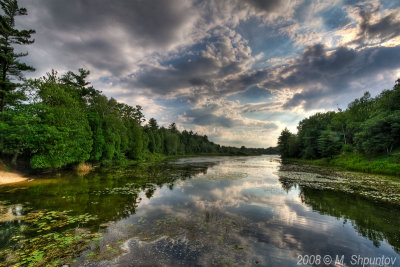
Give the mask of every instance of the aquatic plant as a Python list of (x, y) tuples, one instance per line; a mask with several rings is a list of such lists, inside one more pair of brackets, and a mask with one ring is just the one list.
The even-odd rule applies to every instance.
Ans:
[(70, 263), (83, 251), (89, 248), (90, 242), (102, 237), (100, 233), (92, 233), (81, 227), (96, 219), (96, 217), (88, 214), (74, 215), (69, 215), (70, 211), (47, 211), (43, 210), (29, 213), (24, 219), (24, 223), (29, 227), (24, 227), (20, 235), (13, 236), (14, 246), (0, 252), (0, 259), (4, 266), (12, 265), (19, 266), (57, 266), (61, 264)]

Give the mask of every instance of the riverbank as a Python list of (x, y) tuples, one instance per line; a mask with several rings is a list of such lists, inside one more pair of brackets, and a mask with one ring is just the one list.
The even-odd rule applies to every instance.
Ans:
[(15, 183), (22, 182), (28, 180), (28, 178), (22, 176), (21, 174), (13, 172), (6, 171), (0, 170), (0, 185)]
[(283, 160), (283, 162), (288, 163), (304, 164), (314, 166), (318, 166), (334, 168), (342, 170), (352, 171), (365, 173), (372, 174), (380, 174), (394, 176), (400, 176), (400, 150), (390, 155), (380, 155), (369, 158), (360, 154), (352, 152), (348, 152), (335, 156), (331, 158), (327, 158), (312, 160), (293, 158), (288, 158)]
[(292, 161), (291, 163), (286, 162), (282, 164), (278, 173), (280, 182), (287, 188), (291, 188), (293, 186), (298, 186), (322, 190), (332, 190), (360, 196), (366, 199), (380, 202), (384, 202), (400, 206), (400, 178), (395, 176), (390, 176), (349, 171), (337, 168), (329, 167), (314, 166), (309, 164), (304, 164), (304, 160), (300, 163), (296, 163)]

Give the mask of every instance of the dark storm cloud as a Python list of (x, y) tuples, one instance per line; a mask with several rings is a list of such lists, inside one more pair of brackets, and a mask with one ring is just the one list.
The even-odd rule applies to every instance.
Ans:
[(70, 51), (74, 51), (78, 52), (80, 57), (84, 58), (98, 69), (105, 70), (112, 70), (113, 73), (120, 73), (129, 68), (129, 66), (126, 61), (121, 61), (120, 58), (121, 55), (117, 52), (119, 47), (114, 43), (110, 42), (102, 39), (94, 38), (93, 39), (86, 41), (84, 46), (80, 43), (68, 40), (63, 43), (63, 47), (65, 47)]
[(372, 12), (366, 11), (361, 11), (360, 14), (362, 20), (359, 26), (360, 31), (359, 32), (356, 39), (350, 43), (361, 45), (359, 46), (367, 45), (371, 43), (381, 43), (394, 38), (400, 36), (400, 26), (399, 13), (393, 12), (390, 14), (385, 16), (375, 23), (371, 23)]
[(35, 5), (39, 5), (47, 11), (47, 16), (44, 18), (43, 23), (48, 23), (48, 27), (64, 31), (78, 32), (84, 30), (96, 30), (108, 27), (114, 27), (124, 29), (134, 37), (140, 40), (146, 45), (162, 46), (167, 45), (176, 39), (180, 29), (190, 17), (192, 13), (189, 6), (184, 2), (176, 0), (140, 0), (124, 1), (92, 0), (69, 0), (67, 4), (63, 1), (44, 0), (35, 1)]
[[(163, 53), (187, 40), (190, 40), (191, 29), (196, 20), (196, 13), (190, 1), (170, 0), (136, 0), (128, 1), (84, 0), (57, 1), (49, 0), (39, 0), (35, 1), (21, 0), (20, 4), (28, 9), (29, 15), (18, 20), (22, 27), (33, 27), (38, 31), (35, 35), (36, 43), (28, 48), (33, 56), (33, 62), (38, 69), (43, 72), (62, 63), (64, 67), (71, 68), (85, 67), (106, 72), (110, 75), (118, 77), (128, 74), (143, 57), (154, 54)], [(38, 50), (47, 56), (46, 62), (39, 57), (35, 58)]]
[[(242, 37), (229, 29), (222, 29), (223, 33), (215, 38), (212, 42), (204, 41), (204, 49), (196, 51), (196, 54), (188, 57), (178, 57), (172, 65), (166, 62), (161, 66), (144, 65), (139, 72), (133, 75), (131, 79), (126, 79), (124, 82), (135, 87), (147, 89), (153, 93), (159, 95), (167, 95), (185, 89), (187, 94), (192, 94), (200, 93), (205, 96), (216, 96), (222, 93), (226, 87), (224, 84), (234, 77), (241, 77), (242, 83), (252, 84), (250, 81), (246, 82), (249, 74), (245, 72), (249, 66), (251, 59), (251, 49), (242, 41)], [(231, 91), (236, 89), (229, 87)]]
[(192, 109), (187, 112), (186, 111), (185, 117), (186, 117), (191, 121), (189, 122), (196, 125), (205, 126), (210, 126), (208, 125), (223, 127), (227, 128), (231, 128), (240, 124), (240, 121), (229, 118), (222, 116), (218, 116), (211, 113), (211, 112), (217, 108), (216, 106), (212, 107), (208, 107), (205, 109)]
[(246, 90), (250, 87), (259, 83), (265, 80), (267, 76), (267, 71), (263, 69), (259, 70), (243, 73), (232, 78), (228, 79), (221, 84), (221, 87), (220, 94), (225, 93), (225, 94), (242, 92)]
[(263, 84), (267, 88), (271, 89), (292, 88), (304, 88), (302, 92), (294, 95), (283, 107), (290, 108), (303, 104), (306, 109), (317, 107), (325, 99), (345, 93), (351, 88), (350, 83), (361, 78), (365, 78), (374, 77), (378, 74), (395, 69), (400, 68), (400, 46), (392, 47), (376, 47), (359, 50), (355, 50), (344, 47), (340, 47), (330, 53), (320, 44), (308, 47), (303, 53), (302, 56), (291, 64), (278, 71)]
[[(249, 63), (252, 58), (251, 51), (244, 51), (251, 46), (246, 44), (238, 45), (231, 35), (234, 30), (221, 30), (217, 33), (207, 32), (215, 39), (197, 40), (197, 44), (207, 43), (215, 46), (215, 54), (194, 56), (190, 61), (183, 61), (166, 66), (159, 57), (155, 60), (162, 65), (146, 62), (145, 58), (138, 61), (131, 60), (138, 48), (147, 50), (156, 55), (161, 48), (166, 48), (180, 38), (187, 25), (199, 14), (207, 13), (206, 10), (198, 11), (194, 7), (202, 7), (201, 1), (155, 0), (114, 1), (98, 0), (70, 0), (67, 5), (64, 1), (39, 0), (34, 3), (24, 0), (28, 10), (33, 10), (37, 21), (43, 26), (38, 27), (39, 46), (47, 47), (50, 55), (61, 51), (59, 61), (69, 62), (69, 65), (77, 64), (100, 70), (107, 71), (110, 75), (123, 78), (119, 81), (127, 87), (141, 90), (146, 89), (157, 95), (166, 95), (186, 89), (186, 93), (194, 95), (199, 94), (218, 97), (241, 92), (266, 80), (269, 87), (273, 83), (290, 83), (291, 78), (294, 82), (298, 79), (318, 80), (318, 76), (324, 76), (318, 71), (314, 72), (309, 69), (303, 70), (304, 78), (297, 75), (290, 75), (285, 81), (267, 79), (270, 70), (260, 69), (250, 70)], [(364, 13), (358, 42), (365, 42), (367, 38), (389, 39), (399, 34), (400, 26), (393, 13), (372, 25), (368, 13)], [(320, 67), (327, 73), (332, 69), (333, 73), (341, 67), (336, 64), (345, 64), (356, 56), (352, 52), (339, 49), (333, 55), (326, 58), (324, 49), (317, 45), (303, 53), (303, 61), (296, 64), (308, 66), (305, 61), (319, 57), (325, 65)], [(214, 2), (210, 0), (206, 6), (213, 9), (234, 10), (232, 14), (225, 14), (226, 17), (238, 15), (240, 11), (229, 7), (242, 7), (249, 6), (259, 11), (274, 12), (288, 1), (282, 0), (265, 1), (261, 0), (251, 0), (244, 3), (234, 0)], [(305, 14), (309, 13), (311, 1), (305, 1), (297, 5), (295, 16), (299, 20)], [(109, 34), (120, 31), (120, 35), (114, 36)], [(123, 49), (129, 46), (132, 52)], [(133, 71), (135, 75), (125, 76)], [(312, 64), (319, 64), (318, 59)], [(286, 71), (294, 71), (289, 67)], [(208, 23), (203, 18), (202, 23)]]
[(243, 92), (235, 94), (229, 97), (229, 99), (234, 100), (238, 100), (242, 103), (248, 103), (263, 102), (265, 101), (272, 96), (271, 92), (257, 86), (253, 86)]
[(273, 11), (280, 7), (284, 1), (282, 0), (249, 0), (248, 3), (258, 10), (270, 12), (271, 11)]
[(209, 83), (210, 79), (218, 77), (219, 68), (216, 60), (209, 58), (200, 57), (192, 61), (181, 62), (172, 67), (145, 67), (143, 72), (138, 75), (137, 79), (133, 84), (140, 87), (148, 88), (153, 92), (157, 94), (167, 94), (179, 89), (188, 87), (203, 86)]
[[(280, 4), (281, 0), (266, 1), (254, 0), (244, 3), (235, 0), (229, 1), (165, 0), (130, 0), (111, 1), (103, 0), (73, 0), (67, 1), (41, 0), (33, 1), (21, 0), (21, 5), (27, 8), (30, 13), (28, 20), (22, 23), (37, 30), (35, 37), (38, 41), (34, 46), (38, 46), (50, 56), (46, 63), (37, 58), (33, 60), (38, 69), (43, 70), (53, 67), (59, 62), (64, 62), (64, 66), (86, 67), (107, 72), (111, 75), (118, 76), (126, 75), (134, 68), (133, 64), (140, 64), (147, 61), (140, 57), (151, 55), (165, 55), (172, 49), (198, 41), (211, 33), (207, 32), (217, 26), (222, 27), (231, 20), (235, 20), (236, 14), (244, 9), (251, 9), (267, 11), (275, 10)], [(233, 62), (223, 66), (219, 71), (221, 75), (228, 75), (233, 72), (241, 70), (239, 65)], [(203, 84), (202, 78), (193, 77), (188, 80), (178, 79), (178, 84)], [(213, 11), (219, 9), (226, 11), (221, 13)], [(145, 76), (141, 82), (146, 84)], [(246, 15), (238, 20), (247, 19)], [(50, 62), (54, 66), (47, 66)]]
[[(197, 92), (204, 96), (212, 96), (217, 97), (224, 96), (235, 93), (239, 93), (256, 84), (265, 80), (266, 76), (266, 71), (262, 70), (246, 73), (240, 73), (244, 70), (241, 63), (237, 62), (233, 62), (224, 67), (220, 67), (216, 59), (205, 58), (201, 58), (193, 61), (178, 64), (172, 68), (151, 67), (137, 77), (135, 81), (126, 80), (126, 82), (131, 84), (136, 87), (149, 88), (154, 94), (164, 95), (178, 91), (179, 89), (188, 88), (193, 93)], [(226, 78), (228, 75), (237, 74), (232, 77)]]
[(207, 126), (211, 125), (220, 127), (231, 128), (235, 126), (235, 121), (231, 119), (222, 116), (218, 116), (211, 114), (204, 114), (194, 118), (191, 123), (197, 125)]

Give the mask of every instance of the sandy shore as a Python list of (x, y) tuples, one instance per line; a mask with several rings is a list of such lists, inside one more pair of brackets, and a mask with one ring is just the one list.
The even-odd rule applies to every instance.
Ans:
[(28, 180), (28, 178), (24, 177), (20, 174), (12, 172), (8, 172), (1, 170), (0, 171), (0, 185), (14, 183), (20, 182)]

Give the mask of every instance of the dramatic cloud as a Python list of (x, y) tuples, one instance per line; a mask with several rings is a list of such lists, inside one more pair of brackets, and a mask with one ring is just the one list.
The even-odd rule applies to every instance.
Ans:
[(34, 2), (22, 1), (34, 17), (26, 18), (30, 21), (24, 24), (29, 27), (34, 25), (37, 32), (36, 38), (37, 42), (36, 47), (46, 50), (69, 65), (74, 65), (73, 62), (103, 71), (110, 75), (119, 76), (130, 73), (135, 66), (147, 56), (160, 52), (166, 52), (181, 45), (193, 43), (196, 37), (195, 25), (200, 16), (195, 10), (191, 1), (179, 0), (114, 1), (92, 0), (86, 1), (72, 0), (67, 3), (62, 1), (39, 0)]
[(328, 1), (288, 0), (118, 0), (114, 1), (96, 0), (77, 0), (65, 1), (43, 0), (32, 1), (20, 0), (20, 5), (27, 8), (29, 15), (18, 19), (17, 24), (22, 28), (35, 28), (35, 44), (20, 49), (31, 54), (23, 60), (37, 68), (35, 76), (41, 76), (53, 68), (61, 72), (85, 67), (91, 70), (92, 84), (108, 96), (131, 105), (143, 105), (146, 117), (155, 117), (162, 125), (175, 120), (180, 129), (190, 129), (209, 136), (211, 140), (227, 145), (266, 146), (275, 145), (277, 136), (284, 127), (294, 128), (298, 121), (314, 112), (344, 107), (355, 97), (361, 96), (364, 91), (369, 90), (374, 94), (393, 85), (395, 80), (400, 77), (400, 5), (398, 1), (375, 0), (359, 1), (340, 0)]
[(217, 29), (213, 31), (213, 40), (209, 40), (211, 43), (204, 43), (205, 47), (194, 54), (180, 59), (173, 65), (169, 64), (154, 66), (144, 66), (139, 72), (134, 74), (132, 79), (127, 80), (133, 86), (151, 90), (154, 93), (163, 95), (178, 92), (181, 94), (191, 95), (193, 91), (199, 90), (213, 94), (220, 89), (218, 85), (222, 81), (233, 75), (239, 74), (248, 69), (252, 61), (251, 53), (251, 49), (239, 34), (229, 29)]
[[(191, 22), (196, 21), (196, 14), (190, 1), (171, 0), (121, 1), (112, 2), (104, 0), (92, 0), (86, 1), (74, 0), (68, 1), (68, 5), (60, 1), (43, 0), (35, 2), (35, 5), (39, 5), (45, 10), (44, 17), (41, 23), (47, 24), (49, 29), (56, 31), (69, 32), (73, 34), (85, 33), (100, 34), (109, 28), (119, 31), (125, 32), (132, 41), (143, 46), (151, 45), (157, 47), (165, 47), (180, 41), (184, 37), (191, 34), (187, 29), (191, 26)], [(114, 41), (110, 39), (110, 44)]]
[(375, 22), (371, 22), (373, 15), (370, 11), (361, 11), (360, 15), (362, 19), (359, 28), (359, 32), (356, 39), (351, 42), (357, 44), (361, 46), (385, 42), (391, 39), (398, 37), (400, 34), (400, 12), (394, 11)]
[(360, 50), (356, 50), (340, 47), (333, 51), (327, 51), (322, 44), (317, 44), (306, 48), (301, 57), (295, 60), (289, 65), (274, 73), (274, 77), (265, 82), (263, 85), (268, 88), (278, 90), (284, 88), (302, 88), (302, 92), (295, 94), (289, 101), (284, 104), (284, 107), (288, 108), (302, 104), (307, 109), (318, 107), (327, 100), (345, 93), (349, 94), (350, 86), (352, 82), (389, 71), (400, 69), (400, 46), (392, 47), (376, 47)]

